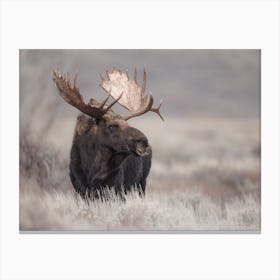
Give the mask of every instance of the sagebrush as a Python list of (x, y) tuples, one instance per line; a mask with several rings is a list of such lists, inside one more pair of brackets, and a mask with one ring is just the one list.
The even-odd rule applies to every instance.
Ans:
[[(49, 230), (134, 231), (151, 231), (166, 230), (170, 231), (207, 230), (239, 230), (261, 231), (260, 152), (259, 125), (258, 120), (202, 119), (175, 119), (166, 121), (162, 128), (150, 120), (137, 120), (137, 126), (150, 137), (154, 155), (150, 176), (148, 177), (146, 198), (142, 199), (135, 193), (131, 194), (124, 203), (116, 198), (110, 200), (105, 203), (100, 202), (88, 203), (75, 194), (68, 175), (69, 151), (72, 136), (71, 123), (67, 121), (56, 122), (49, 132), (44, 142), (30, 142), (32, 137), (22, 138), (25, 142), (21, 142), (21, 151), (20, 212), (20, 230)], [(55, 131), (60, 131), (63, 136), (59, 142), (55, 136)], [(162, 129), (169, 132), (168, 137), (162, 137)]]

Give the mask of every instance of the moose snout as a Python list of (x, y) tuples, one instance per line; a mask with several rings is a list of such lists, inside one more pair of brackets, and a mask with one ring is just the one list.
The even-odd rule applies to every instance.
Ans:
[(135, 153), (140, 156), (145, 156), (151, 154), (151, 147), (145, 142), (147, 141), (137, 141), (135, 147)]
[(150, 145), (149, 145), (147, 137), (140, 131), (134, 128), (130, 127), (127, 130), (128, 140), (129, 146), (130, 144), (131, 152), (139, 156), (143, 156), (150, 155), (152, 152)]

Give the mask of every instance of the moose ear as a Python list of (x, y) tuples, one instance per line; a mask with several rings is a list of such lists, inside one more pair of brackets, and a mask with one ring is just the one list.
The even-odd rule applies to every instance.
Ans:
[(89, 131), (91, 128), (95, 123), (94, 119), (85, 115), (82, 114), (78, 116), (77, 121), (75, 134), (78, 136), (82, 135)]

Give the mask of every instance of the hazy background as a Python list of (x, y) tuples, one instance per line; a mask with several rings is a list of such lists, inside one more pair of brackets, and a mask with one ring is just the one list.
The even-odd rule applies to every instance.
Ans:
[[(52, 69), (59, 68), (63, 72), (69, 71), (72, 75), (76, 71), (80, 72), (78, 80), (80, 89), (86, 100), (93, 96), (100, 100), (104, 98), (104, 94), (97, 81), (100, 73), (105, 73), (106, 69), (111, 70), (114, 66), (133, 74), (134, 67), (138, 67), (139, 81), (141, 81), (144, 66), (147, 72), (147, 91), (151, 90), (158, 102), (161, 97), (164, 101), (162, 108), (163, 114), (168, 117), (185, 116), (251, 117), (258, 117), (260, 113), (260, 50), (81, 50), (20, 50), (20, 94), (22, 106), (27, 97), (39, 98), (42, 102), (44, 98), (51, 99), (58, 98), (51, 79)], [(60, 101), (60, 116), (66, 117), (77, 113), (74, 109)]]
[[(259, 231), (261, 206), (260, 165), (260, 50), (20, 50), (20, 230), (62, 230), (66, 229), (115, 230), (249, 230)], [(52, 69), (59, 68), (62, 73), (79, 71), (78, 83), (81, 93), (86, 101), (92, 97), (100, 101), (105, 97), (104, 91), (98, 86), (99, 74), (111, 69), (115, 66), (132, 74), (136, 66), (138, 70), (138, 82), (142, 80), (143, 67), (147, 72), (147, 81), (146, 92), (152, 91), (156, 105), (163, 98), (162, 113), (165, 119), (163, 123), (156, 114), (151, 113), (129, 120), (129, 124), (141, 130), (148, 138), (153, 150), (152, 166), (147, 183), (147, 194), (144, 200), (134, 197), (128, 198), (126, 205), (115, 201), (108, 204), (96, 203), (89, 205), (75, 198), (68, 171), (73, 133), (77, 116), (79, 112), (68, 104), (59, 96), (52, 80)], [(119, 106), (114, 106), (113, 110), (119, 113), (125, 110)]]

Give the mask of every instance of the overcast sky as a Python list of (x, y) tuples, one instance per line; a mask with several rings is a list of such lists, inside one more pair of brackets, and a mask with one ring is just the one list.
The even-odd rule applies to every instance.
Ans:
[[(260, 113), (260, 50), (20, 50), (20, 90), (21, 104), (29, 98), (43, 100), (54, 99), (61, 103), (59, 107), (61, 115), (68, 116), (78, 113), (68, 105), (63, 104), (54, 87), (51, 77), (52, 68), (60, 68), (62, 72), (67, 71), (73, 74), (77, 69), (79, 73), (78, 81), (80, 90), (86, 100), (91, 97), (101, 101), (104, 97), (104, 91), (99, 87), (97, 82), (99, 73), (104, 73), (106, 69), (111, 69), (115, 66), (123, 70), (128, 70), (132, 77), (135, 66), (139, 71), (138, 80), (141, 81), (143, 68), (147, 70), (147, 91), (151, 90), (157, 104), (162, 97), (164, 101), (162, 111), (165, 117), (182, 116), (207, 116), (230, 117), (258, 117)], [(121, 108), (116, 107), (116, 111), (120, 112)]]

